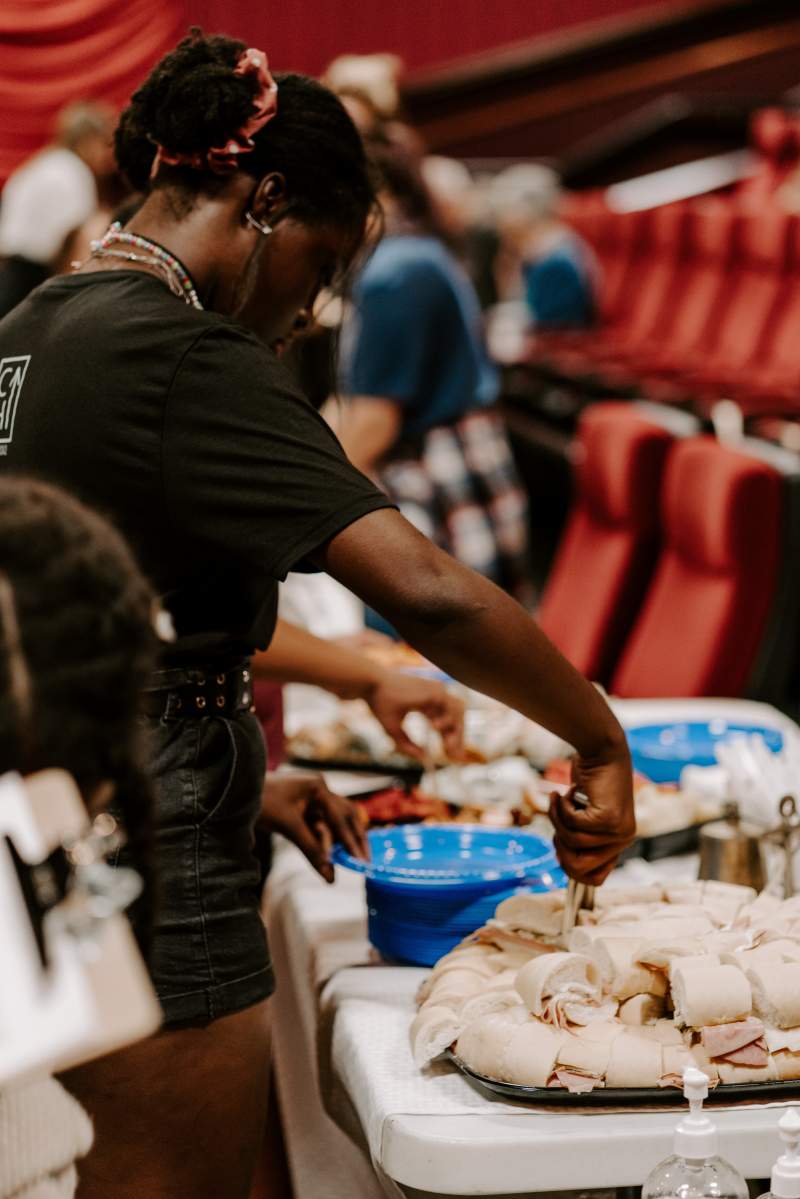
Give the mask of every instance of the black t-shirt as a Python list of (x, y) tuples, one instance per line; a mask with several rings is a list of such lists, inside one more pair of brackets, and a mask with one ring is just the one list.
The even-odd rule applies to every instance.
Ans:
[(368, 512), (391, 505), (386, 496), (348, 462), (333, 432), (297, 389), (273, 353), (246, 329), (215, 313), (196, 310), (178, 300), (156, 276), (123, 269), (56, 278), (44, 284), (0, 322), (0, 472), (37, 475), (58, 484), (113, 519), (127, 537), (175, 621), (179, 641), (166, 653), (170, 661), (202, 664), (234, 659), (268, 644), (274, 628), (278, 581), (333, 535)]

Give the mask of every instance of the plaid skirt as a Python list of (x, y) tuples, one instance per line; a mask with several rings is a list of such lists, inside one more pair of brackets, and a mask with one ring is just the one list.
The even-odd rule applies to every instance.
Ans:
[(493, 409), (482, 409), (469, 413), (453, 424), (432, 428), (413, 445), (401, 444), (380, 470), (380, 484), (406, 518), (433, 542), (510, 593), (530, 609), (535, 599), (529, 562), (527, 498), (519, 480), (503, 422)]

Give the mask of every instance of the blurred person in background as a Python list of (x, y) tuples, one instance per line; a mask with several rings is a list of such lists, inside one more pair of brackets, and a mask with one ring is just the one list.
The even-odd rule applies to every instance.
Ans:
[[(408, 519), (438, 545), (527, 604), (530, 600), (525, 495), (518, 481), (505, 431), (493, 406), (498, 394), (498, 377), (484, 346), (479, 302), (465, 273), (448, 249), (418, 163), (402, 146), (381, 140), (372, 144), (372, 159), (380, 179), (380, 196), (384, 217), (383, 234), (352, 288), (352, 311), (343, 332), (341, 386), (347, 401), (332, 414), (343, 446), (355, 466), (375, 478)], [(388, 632), (384, 623), (370, 615), (373, 626)]]
[(499, 247), (499, 238), (492, 221), (486, 217), (482, 193), (483, 189), (465, 164), (459, 160), (437, 155), (425, 155), (421, 160), (420, 167), (423, 180), (432, 198), (440, 227), (449, 240), (450, 247), (462, 262), (474, 286), (483, 309), (490, 307), (498, 301), (495, 275), (495, 262)]
[(116, 115), (112, 107), (96, 102), (82, 101), (69, 104), (59, 114), (54, 142), (29, 159), (12, 174), (4, 186), (0, 200), (0, 293), (0, 318), (32, 290), (52, 274), (64, 269), (80, 247), (76, 239), (80, 230), (88, 224), (93, 235), (101, 233), (103, 221), (92, 223), (108, 185), (117, 173), (112, 144)]
[(558, 174), (546, 165), (521, 163), (499, 171), (490, 184), (488, 202), (500, 236), (499, 279), (498, 290), (502, 299), (524, 298), (529, 319), (538, 330), (588, 327), (594, 322), (596, 265), (591, 248), (558, 216), (561, 188)]
[[(397, 119), (400, 107), (400, 92), (399, 83), (404, 69), (402, 60), (392, 53), (376, 53), (367, 55), (347, 54), (341, 55), (334, 59), (324, 71), (321, 81), (341, 99), (358, 128), (363, 131), (362, 121), (368, 124), (378, 121), (385, 122)], [(362, 113), (352, 112), (347, 102), (350, 98), (361, 101)]]

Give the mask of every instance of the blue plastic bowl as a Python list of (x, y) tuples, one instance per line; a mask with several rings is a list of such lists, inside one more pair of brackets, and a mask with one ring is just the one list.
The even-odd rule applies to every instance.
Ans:
[(368, 864), (354, 858), (338, 845), (333, 851), (335, 863), (365, 874), (370, 942), (387, 958), (420, 965), (431, 965), (492, 916), (499, 901), (521, 890), (544, 891), (566, 887), (566, 878), (558, 863), (551, 843), (531, 833), (454, 825), (409, 825), (371, 831), (369, 837), (372, 859)]
[(777, 753), (783, 748), (783, 736), (778, 730), (761, 726), (727, 722), (721, 718), (709, 721), (688, 723), (680, 722), (648, 725), (627, 729), (626, 734), (631, 752), (634, 769), (656, 783), (677, 783), (683, 768), (688, 765), (711, 766), (716, 764), (715, 748), (718, 743), (735, 735), (761, 734), (768, 749)]

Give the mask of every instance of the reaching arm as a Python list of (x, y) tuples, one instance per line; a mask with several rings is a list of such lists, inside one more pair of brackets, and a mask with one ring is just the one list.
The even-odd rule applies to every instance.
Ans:
[(463, 705), (442, 684), (388, 670), (355, 650), (323, 640), (284, 620), (279, 620), (270, 647), (253, 658), (253, 671), (258, 676), (280, 682), (296, 682), (316, 685), (344, 699), (363, 698), (401, 750), (417, 758), (424, 757), (424, 750), (411, 741), (403, 728), (403, 718), (411, 711), (420, 711), (440, 734), (448, 757), (458, 761), (463, 755)]
[(326, 570), (390, 620), (410, 643), (458, 680), (511, 706), (572, 744), (578, 752), (575, 780), (589, 795), (591, 805), (582, 813), (567, 797), (552, 803), (557, 845), (565, 869), (577, 878), (590, 883), (601, 882), (635, 832), (630, 759), (622, 729), (601, 695), (559, 652), (534, 621), (517, 603), (486, 579), (458, 563), (422, 536), (395, 510), (378, 510), (353, 523), (324, 545), (317, 556)]

